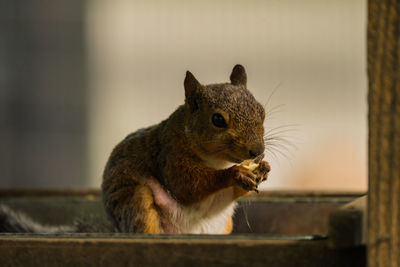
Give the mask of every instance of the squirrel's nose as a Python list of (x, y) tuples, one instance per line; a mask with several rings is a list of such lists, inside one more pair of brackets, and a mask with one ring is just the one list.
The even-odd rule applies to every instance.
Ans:
[(261, 142), (261, 144), (258, 144), (252, 147), (249, 151), (249, 155), (251, 158), (255, 158), (263, 153), (264, 153), (264, 146)]

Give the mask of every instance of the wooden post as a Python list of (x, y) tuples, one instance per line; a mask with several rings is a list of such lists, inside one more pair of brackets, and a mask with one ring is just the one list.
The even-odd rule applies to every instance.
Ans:
[(399, 67), (400, 51), (400, 0), (368, 0), (368, 64), (369, 92), (368, 97), (369, 109), (369, 195), (368, 266), (373, 267), (400, 267), (400, 133), (400, 71)]

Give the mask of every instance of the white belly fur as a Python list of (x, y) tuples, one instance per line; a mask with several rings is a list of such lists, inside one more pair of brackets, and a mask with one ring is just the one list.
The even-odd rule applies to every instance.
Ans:
[(229, 218), (233, 215), (236, 203), (233, 199), (233, 187), (219, 191), (218, 193), (214, 194), (201, 202), (190, 206), (183, 206), (174, 213), (171, 219), (171, 223), (176, 227), (177, 232), (181, 233), (198, 234), (224, 234), (226, 225)]
[[(178, 232), (182, 233), (199, 234), (224, 234), (226, 225), (229, 218), (233, 215), (236, 203), (233, 199), (233, 188), (230, 187), (210, 196), (201, 202), (190, 206), (183, 207), (173, 216), (172, 220)], [(224, 160), (219, 160), (212, 157), (202, 157), (204, 164), (209, 167), (219, 170), (229, 168), (235, 164)]]
[[(174, 226), (172, 232), (177, 233), (200, 234), (225, 234), (225, 228), (229, 218), (233, 215), (236, 204), (232, 187), (224, 189), (210, 196), (201, 202), (188, 206), (183, 206), (179, 204), (166, 193), (158, 182), (152, 181), (154, 182), (149, 183), (155, 197), (159, 199), (164, 204), (166, 213), (159, 215)], [(219, 170), (229, 168), (235, 164), (224, 160), (219, 160), (212, 157), (204, 157), (202, 160), (206, 166)], [(171, 232), (166, 229), (164, 229), (166, 233)]]

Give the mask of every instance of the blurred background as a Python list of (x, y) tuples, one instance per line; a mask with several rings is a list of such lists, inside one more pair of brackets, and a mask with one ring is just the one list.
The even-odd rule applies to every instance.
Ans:
[(267, 147), (267, 158), (273, 167), (269, 178), (262, 189), (367, 190), (367, 92), (365, 31), (366, 27), (366, 0), (315, 0), (185, 1), (181, 0), (113, 1), (42, 0), (38, 1), (0, 1), (0, 188), (30, 187), (51, 188), (99, 188), (105, 163), (113, 147), (129, 133), (139, 128), (156, 123), (169, 116), (184, 100), (183, 82), (185, 71), (190, 70), (202, 84), (228, 81), (233, 66), (238, 63), (245, 66), (248, 76), (248, 87), (269, 112), (265, 122), (266, 131), (279, 136), (275, 149)]

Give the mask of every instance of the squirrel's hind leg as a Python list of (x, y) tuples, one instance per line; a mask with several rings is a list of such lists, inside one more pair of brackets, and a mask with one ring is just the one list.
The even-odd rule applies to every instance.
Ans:
[(146, 185), (141, 185), (137, 190), (138, 201), (140, 201), (139, 210), (138, 208), (137, 217), (143, 221), (143, 233), (154, 234), (159, 234), (163, 232), (161, 225), (161, 222), (159, 214), (154, 202), (153, 194), (150, 188)]
[(146, 184), (129, 179), (128, 184), (125, 180), (122, 186), (114, 181), (109, 184), (107, 182), (103, 183), (103, 196), (107, 214), (112, 220), (116, 228), (121, 232), (129, 232), (153, 234), (158, 234), (164, 232), (161, 226), (160, 217), (156, 207), (151, 189)]

